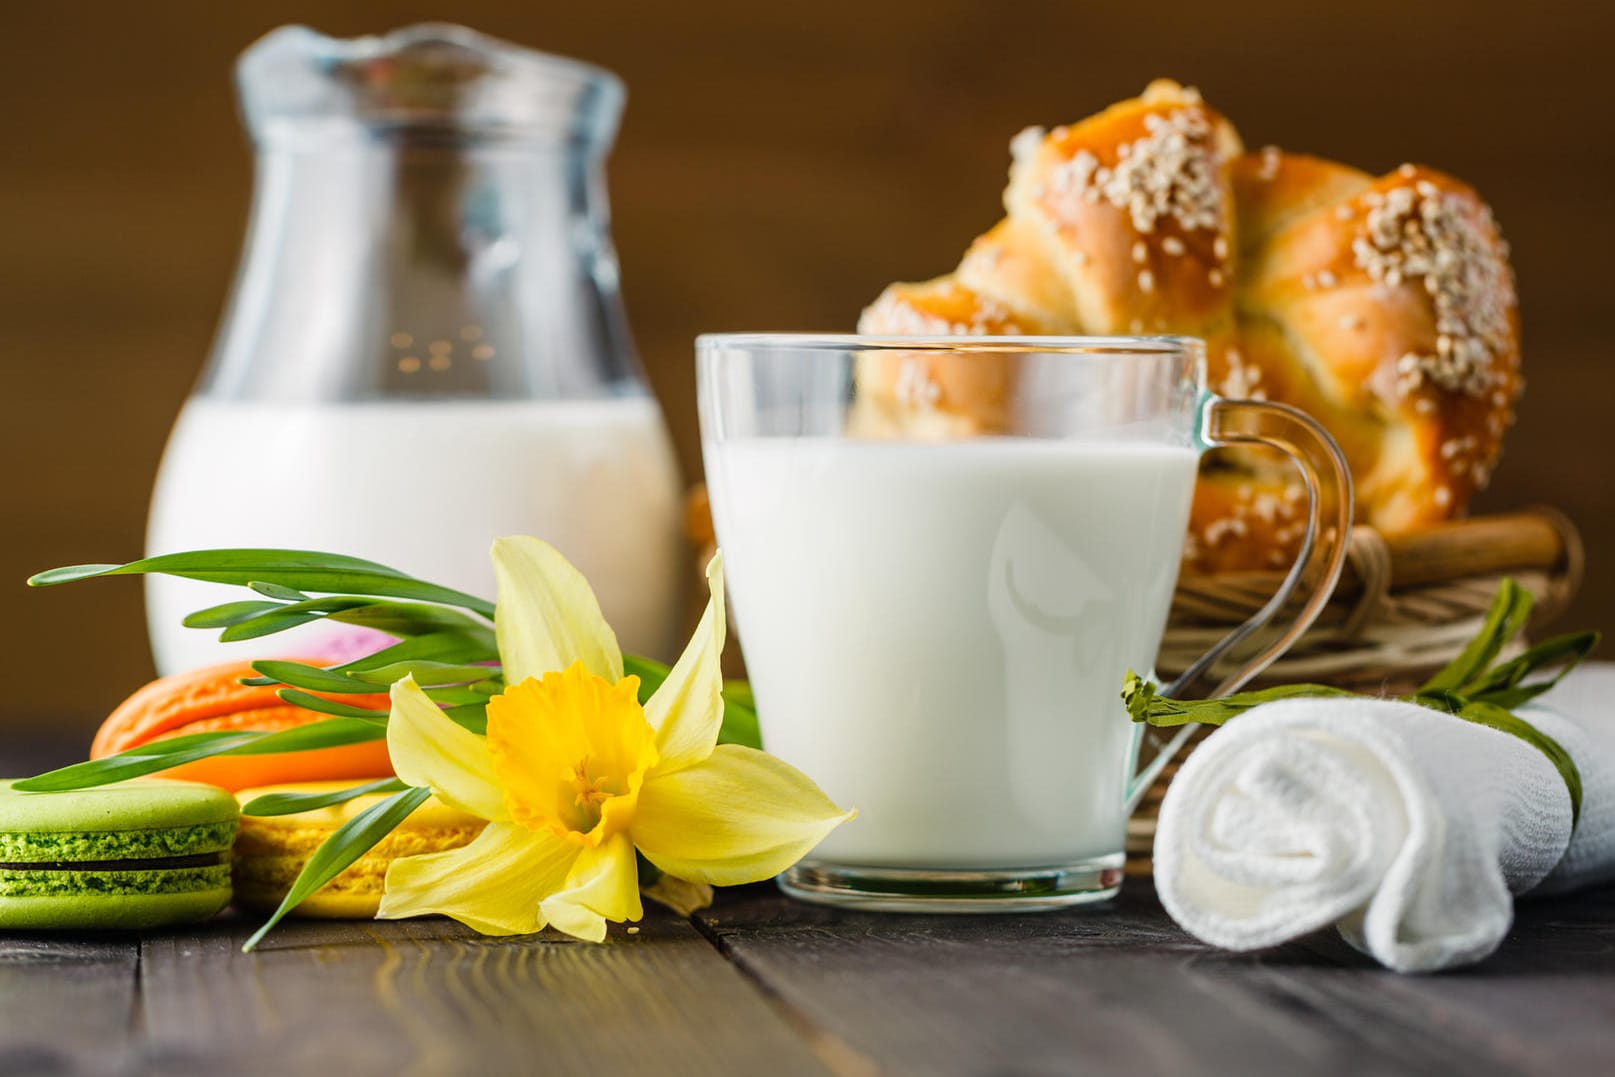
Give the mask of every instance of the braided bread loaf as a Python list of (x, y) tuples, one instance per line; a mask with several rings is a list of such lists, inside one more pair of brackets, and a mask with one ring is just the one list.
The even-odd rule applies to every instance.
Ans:
[[(1434, 170), (1408, 165), (1377, 179), (1347, 166), (1271, 148), (1246, 154), (1234, 128), (1190, 90), (1159, 80), (1142, 94), (1071, 127), (1026, 130), (1015, 139), (1005, 218), (976, 240), (953, 273), (921, 284), (893, 284), (864, 312), (858, 328), (873, 335), (1182, 333), (1207, 341), (1209, 385), (1227, 397), (1276, 400), (1298, 406), (1322, 422), (1343, 446), (1356, 483), (1359, 521), (1395, 535), (1458, 516), (1490, 476), (1520, 388), (1517, 305), (1507, 250), (1488, 208), (1471, 188)], [(1197, 486), (1185, 556), (1186, 570), (1209, 572), (1280, 567), (1292, 562), (1304, 527), (1304, 494), (1284, 458), (1245, 451), (1209, 456)], [(1011, 374), (989, 355), (872, 358), (858, 370), (864, 432), (946, 435), (1004, 430)]]

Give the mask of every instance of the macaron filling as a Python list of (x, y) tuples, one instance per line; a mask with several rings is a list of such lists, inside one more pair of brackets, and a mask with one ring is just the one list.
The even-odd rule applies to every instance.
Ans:
[(0, 832), (0, 864), (78, 863), (88, 861), (158, 860), (228, 850), (238, 827), (234, 819), (185, 826), (120, 830), (66, 831), (18, 831)]
[(0, 864), (0, 897), (35, 897), (53, 895), (125, 895), (166, 894), (216, 890), (230, 885), (230, 868), (227, 852), (164, 859), (104, 862), (25, 864)]

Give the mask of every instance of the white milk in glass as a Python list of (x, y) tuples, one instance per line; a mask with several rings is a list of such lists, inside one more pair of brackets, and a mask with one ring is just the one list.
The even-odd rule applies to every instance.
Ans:
[(1131, 726), (1119, 696), (1126, 670), (1150, 670), (1169, 610), (1197, 465), (1192, 449), (1149, 443), (1102, 443), (1004, 438), (937, 444), (773, 438), (732, 440), (707, 447), (707, 471), (739, 631), (768, 749), (814, 777), (837, 803), (858, 808), (859, 818), (833, 831), (810, 857), (840, 864), (898, 867), (985, 868), (1070, 863), (1122, 849)]
[[(552, 543), (590, 579), (625, 651), (671, 658), (683, 571), (676, 461), (655, 405), (649, 397), (577, 401), (450, 401), (296, 404), (227, 401), (198, 397), (187, 403), (170, 440), (155, 492), (148, 533), (149, 553), (236, 546), (312, 549), (369, 558), (437, 583), (492, 599), (495, 589), (488, 548), (498, 536), (529, 534)], [(248, 642), (219, 644), (216, 631), (181, 628), (186, 613), (243, 595), (241, 589), (151, 576), (146, 594), (156, 663), (165, 674), (213, 662), (314, 647), (335, 628), (320, 625)]]

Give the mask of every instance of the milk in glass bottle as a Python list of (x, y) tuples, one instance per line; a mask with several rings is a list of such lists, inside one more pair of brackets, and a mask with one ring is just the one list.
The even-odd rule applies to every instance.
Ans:
[[(156, 485), (148, 530), (148, 553), (250, 545), (322, 550), (369, 558), (450, 587), (493, 597), (488, 545), (500, 535), (532, 534), (552, 542), (590, 578), (625, 650), (666, 657), (679, 607), (678, 473), (659, 409), (642, 380), (620, 301), (602, 168), (624, 100), (622, 84), (604, 69), (519, 48), (453, 26), (423, 25), (372, 38), (337, 40), (295, 26), (276, 30), (244, 52), (236, 69), (242, 110), (256, 149), (256, 184), (245, 251), (209, 364), (173, 430)], [(182, 628), (184, 614), (240, 594), (204, 583), (153, 576), (146, 597), (157, 666), (167, 673), (233, 657), (321, 652), (337, 625), (306, 625), (293, 635), (220, 645), (214, 632)]]

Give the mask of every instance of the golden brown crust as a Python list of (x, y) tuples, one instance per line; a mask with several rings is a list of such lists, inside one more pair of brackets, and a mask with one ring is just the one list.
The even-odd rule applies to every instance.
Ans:
[(1375, 180), (1370, 174), (1349, 166), (1313, 156), (1282, 151), (1277, 147), (1269, 146), (1236, 158), (1231, 164), (1230, 175), (1239, 226), (1239, 250), (1245, 257), (1265, 246), (1274, 234), (1299, 218), (1352, 197), (1366, 190)]
[(1055, 276), (1064, 278), (1069, 295), (1068, 318), (1084, 332), (1095, 334), (1143, 333), (1211, 328), (1228, 320), (1230, 310), (1232, 207), (1227, 165), (1239, 152), (1238, 138), (1227, 121), (1204, 105), (1197, 94), (1158, 82), (1141, 98), (1123, 102), (1077, 125), (1057, 128), (1037, 140), (1022, 134), (1004, 202), (1012, 220), (1025, 220), (1042, 243), (1045, 262)]
[(1195, 487), (1190, 529), (1185, 545), (1185, 565), (1203, 573), (1238, 571), (1268, 571), (1287, 568), (1297, 556), (1306, 525), (1307, 503), (1305, 488), (1297, 477), (1275, 469), (1266, 474), (1254, 474), (1241, 468), (1221, 468), (1214, 463), (1202, 470)]
[[(1407, 165), (1340, 198), (1288, 216), (1250, 256), (1241, 275), (1237, 302), (1247, 359), (1289, 378), (1289, 388), (1269, 395), (1305, 408), (1333, 432), (1346, 452), (1356, 479), (1361, 520), (1393, 535), (1458, 516), (1494, 468), (1519, 390), (1519, 335), (1516, 297), (1505, 248), (1489, 210), (1471, 187), (1431, 169)], [(1270, 197), (1294, 200), (1296, 194), (1276, 185)], [(1260, 204), (1263, 197), (1244, 188), (1241, 202)]]
[[(1485, 202), (1466, 184), (1430, 169), (1409, 165), (1378, 179), (1346, 165), (1269, 148), (1246, 154), (1233, 127), (1189, 90), (1158, 81), (1142, 95), (1069, 127), (1024, 132), (1016, 138), (1004, 220), (975, 242), (954, 274), (916, 285), (892, 285), (863, 315), (860, 332), (897, 335), (1178, 333), (1207, 340), (1208, 384), (1224, 396), (1289, 402), (1317, 417), (1341, 444), (1356, 480), (1360, 520), (1394, 535), (1460, 516), (1495, 465), (1520, 387), (1518, 310), (1506, 248)], [(1006, 430), (1013, 388), (1006, 363), (989, 356), (920, 356), (895, 353), (868, 360), (859, 370), (861, 430), (872, 435), (969, 436)], [(1276, 453), (1217, 453), (1197, 489), (1185, 564), (1192, 571), (1265, 569), (1287, 564), (1299, 542), (1292, 471)]]
[[(858, 402), (851, 420), (853, 434), (881, 438), (899, 433), (932, 440), (1003, 432), (1008, 426), (1012, 385), (1009, 360), (999, 355), (966, 355), (900, 350), (887, 353), (865, 353), (857, 367)], [(862, 333), (903, 336), (1016, 335), (1063, 332), (1059, 327), (1028, 319), (950, 276), (918, 284), (894, 284), (866, 311), (858, 326)]]

